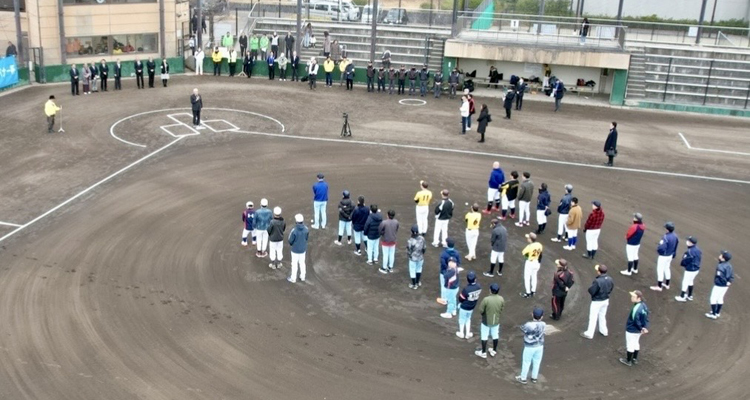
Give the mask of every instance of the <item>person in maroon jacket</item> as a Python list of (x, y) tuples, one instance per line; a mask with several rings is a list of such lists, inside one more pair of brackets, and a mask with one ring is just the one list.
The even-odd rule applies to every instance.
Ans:
[(603, 210), (602, 211), (600, 201), (594, 200), (592, 203), (592, 210), (588, 217), (584, 226), (584, 230), (586, 238), (587, 253), (582, 254), (584, 258), (591, 259), (593, 260), (598, 249), (598, 240), (600, 232), (605, 216)]
[(555, 262), (557, 269), (553, 277), (552, 294), (551, 302), (552, 310), (552, 314), (551, 318), (554, 320), (559, 320), (563, 311), (566, 297), (568, 292), (574, 284), (573, 272), (568, 269), (568, 262), (564, 259), (557, 259)]

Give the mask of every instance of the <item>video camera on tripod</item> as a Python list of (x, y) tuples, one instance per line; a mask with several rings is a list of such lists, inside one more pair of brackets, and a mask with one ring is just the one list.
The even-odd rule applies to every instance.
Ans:
[(343, 137), (351, 137), (352, 135), (351, 129), (348, 120), (348, 113), (344, 112), (342, 116), (344, 120), (340, 136)]

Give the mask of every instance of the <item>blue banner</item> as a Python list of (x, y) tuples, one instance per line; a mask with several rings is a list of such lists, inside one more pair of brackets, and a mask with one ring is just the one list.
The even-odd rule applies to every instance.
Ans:
[(18, 74), (18, 70), (16, 64), (16, 56), (10, 56), (8, 57), (0, 58), (0, 88), (3, 88), (17, 84), (19, 80)]

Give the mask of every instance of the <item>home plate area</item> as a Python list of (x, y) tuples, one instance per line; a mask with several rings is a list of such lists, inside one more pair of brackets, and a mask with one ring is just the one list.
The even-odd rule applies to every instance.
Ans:
[(167, 117), (176, 123), (160, 126), (161, 129), (170, 135), (176, 138), (187, 136), (199, 135), (200, 134), (199, 130), (203, 130), (207, 128), (214, 133), (233, 131), (239, 130), (239, 127), (224, 119), (214, 119), (201, 121), (201, 125), (196, 128), (193, 127), (192, 122), (192, 114), (188, 113), (167, 114)]

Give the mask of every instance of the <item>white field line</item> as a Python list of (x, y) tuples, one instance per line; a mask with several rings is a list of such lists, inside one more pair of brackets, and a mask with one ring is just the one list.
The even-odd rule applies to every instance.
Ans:
[(20, 227), (23, 225), (11, 223), (0, 221), (0, 225), (16, 227)]
[(679, 135), (688, 149), (693, 150), (709, 152), (713, 152), (727, 154), (747, 156), (750, 156), (750, 153), (746, 152), (740, 152), (723, 150), (713, 149), (709, 149), (699, 148), (691, 146), (685, 137), (681, 132), (678, 132)]

